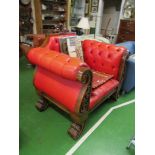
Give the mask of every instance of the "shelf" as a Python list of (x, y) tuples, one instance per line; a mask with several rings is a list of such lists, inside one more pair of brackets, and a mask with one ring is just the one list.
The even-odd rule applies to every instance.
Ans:
[(63, 23), (67, 21), (65, 20), (61, 20), (63, 21), (58, 20), (60, 21), (43, 21), (43, 25), (51, 25), (54, 24), (52, 25), (59, 23)]
[(55, 2), (57, 1), (51, 1), (45, 0), (41, 3), (45, 4), (45, 5), (50, 3), (51, 5), (51, 3), (63, 5), (67, 4), (67, 1), (64, 2), (60, 1)]
[(43, 33), (49, 34), (54, 33), (60, 33), (62, 31), (55, 31), (52, 29), (43, 29)]
[[(60, 30), (62, 30), (67, 27), (68, 22), (67, 17), (68, 19), (68, 0), (35, 0), (36, 16), (37, 18), (36, 23), (40, 23), (37, 29), (37, 32), (42, 33), (42, 31), (45, 32), (47, 32), (43, 29), (47, 29), (50, 28), (54, 29), (54, 26), (57, 27), (61, 26)], [(44, 7), (42, 6), (45, 5)], [(37, 25), (39, 24), (35, 24)], [(54, 31), (55, 33), (55, 30)]]
[(45, 14), (58, 13), (62, 14), (63, 12), (63, 14), (67, 11), (63, 11), (53, 10), (42, 10), (42, 13)]
[(46, 33), (53, 33), (53, 30), (51, 29), (43, 29), (43, 32)]

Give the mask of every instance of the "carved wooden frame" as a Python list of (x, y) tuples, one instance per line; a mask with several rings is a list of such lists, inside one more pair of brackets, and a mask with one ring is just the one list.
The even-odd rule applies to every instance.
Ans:
[(126, 61), (129, 55), (127, 51), (125, 51), (124, 55), (123, 55), (119, 69), (119, 73), (118, 77), (119, 85), (117, 89), (115, 94), (113, 96), (114, 99), (117, 100), (119, 96), (120, 91), (124, 78), (126, 70)]
[[(41, 100), (39, 101), (43, 108), (43, 110), (47, 109), (44, 107), (47, 107), (44, 99), (48, 100), (64, 111), (69, 114), (73, 122), (68, 130), (68, 132), (73, 139), (77, 139), (81, 134), (84, 128), (86, 121), (88, 117), (88, 114), (98, 107), (100, 104), (110, 97), (114, 95), (117, 99), (124, 77), (125, 64), (128, 54), (129, 53), (125, 52), (122, 58), (121, 63), (119, 69), (119, 73), (118, 77), (119, 85), (118, 87), (114, 89), (100, 100), (98, 100), (96, 104), (92, 110), (89, 110), (89, 106), (91, 94), (92, 86), (92, 72), (89, 68), (85, 67), (81, 67), (78, 72), (77, 75), (76, 80), (82, 83), (82, 88), (79, 95), (75, 108), (75, 112), (74, 113), (70, 112), (67, 108), (60, 103), (55, 100), (44, 93), (39, 91), (35, 86), (34, 82), (35, 76), (33, 79), (33, 84), (38, 94), (41, 98)], [(47, 36), (43, 43), (40, 47), (45, 47), (49, 41), (50, 36)], [(36, 65), (35, 73), (38, 67)], [(56, 35), (58, 34), (53, 34)]]

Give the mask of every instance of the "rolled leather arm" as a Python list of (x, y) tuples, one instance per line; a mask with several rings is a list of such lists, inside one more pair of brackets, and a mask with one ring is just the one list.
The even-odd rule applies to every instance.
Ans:
[(81, 68), (89, 69), (86, 63), (82, 62), (79, 58), (73, 58), (65, 54), (56, 52), (51, 50), (49, 50), (45, 48), (37, 47), (39, 48), (34, 48), (29, 51), (27, 55), (28, 58), (31, 63), (41, 67), (47, 69), (47, 70), (59, 75), (64, 78), (71, 80), (77, 80), (81, 81), (81, 79), (79, 77), (79, 73), (81, 70)]

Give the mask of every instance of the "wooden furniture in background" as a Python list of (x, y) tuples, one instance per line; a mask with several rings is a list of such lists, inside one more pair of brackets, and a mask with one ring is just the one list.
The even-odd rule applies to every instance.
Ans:
[(120, 22), (119, 32), (118, 33), (117, 40), (116, 42), (118, 43), (128, 41), (134, 41), (135, 39), (135, 20), (133, 19), (121, 19)]
[(67, 10), (68, 4), (68, 0), (62, 0), (64, 1), (58, 0), (37, 0), (35, 1), (34, 2), (35, 14), (36, 24), (37, 34), (44, 33), (44, 34), (57, 33), (61, 32), (67, 29), (68, 25), (67, 21), (68, 17)]
[(31, 12), (32, 13), (31, 3), (26, 4), (28, 5), (23, 5), (20, 1), (19, 6), (19, 30), (20, 36), (24, 36), (24, 35), (29, 33), (33, 33), (33, 24), (32, 20), (33, 20), (32, 16)]

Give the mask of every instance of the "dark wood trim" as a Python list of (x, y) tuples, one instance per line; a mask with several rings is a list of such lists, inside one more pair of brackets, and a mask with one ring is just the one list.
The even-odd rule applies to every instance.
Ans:
[(81, 67), (77, 75), (77, 80), (79, 80), (83, 85), (83, 86), (79, 95), (77, 103), (75, 108), (75, 112), (78, 113), (86, 113), (88, 110), (90, 98), (92, 86), (92, 71), (86, 67)]
[[(80, 121), (83, 123), (79, 123), (73, 122), (68, 130), (68, 134), (75, 140), (79, 138), (81, 135), (84, 129), (86, 122), (87, 121)], [(74, 121), (75, 119), (76, 121), (76, 116), (72, 116), (71, 117)], [(81, 118), (82, 117), (77, 117), (77, 118)]]
[(119, 69), (119, 73), (118, 77), (119, 85), (116, 92), (116, 96), (113, 98), (117, 99), (119, 95), (120, 91), (124, 78), (126, 67), (126, 61), (129, 55), (127, 51), (128, 50), (126, 50), (122, 58), (121, 63)]
[(43, 96), (48, 100), (54, 104), (62, 110), (69, 114), (70, 113), (71, 113), (67, 108), (60, 103), (54, 99), (50, 97), (43, 93), (40, 94)]

